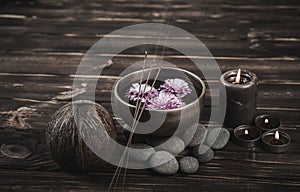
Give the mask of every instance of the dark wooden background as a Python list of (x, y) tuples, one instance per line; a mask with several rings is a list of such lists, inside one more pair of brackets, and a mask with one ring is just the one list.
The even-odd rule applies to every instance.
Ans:
[[(178, 174), (169, 177), (157, 175), (149, 170), (129, 170), (125, 186), (125, 191), (277, 191), (300, 191), (300, 91), (300, 60), (300, 1), (280, 0), (248, 1), (210, 0), (147, 0), (73, 1), (65, 0), (57, 1), (14, 0), (0, 2), (0, 146), (0, 191), (70, 191), (105, 191), (116, 168), (108, 165), (100, 172), (84, 175), (72, 175), (63, 171), (52, 159), (45, 145), (44, 132), (51, 114), (62, 105), (70, 101), (74, 75), (84, 53), (98, 40), (106, 34), (125, 26), (147, 22), (167, 23), (181, 28), (193, 34), (205, 43), (215, 57), (223, 72), (240, 67), (253, 71), (259, 78), (258, 113), (268, 113), (281, 118), (283, 129), (290, 134), (293, 140), (290, 150), (284, 154), (272, 154), (259, 148), (251, 149), (241, 148), (230, 142), (226, 148), (216, 152), (215, 159), (201, 167), (197, 174), (189, 176)], [(101, 82), (97, 89), (96, 100), (110, 110), (110, 99), (111, 87), (120, 73), (131, 64), (142, 59), (144, 47), (135, 47), (113, 58), (113, 64), (104, 71)], [(182, 68), (194, 71), (187, 59), (172, 57), (176, 52), (167, 49), (162, 58)], [(212, 91), (207, 97), (217, 94)], [(211, 106), (207, 103), (206, 112)]]

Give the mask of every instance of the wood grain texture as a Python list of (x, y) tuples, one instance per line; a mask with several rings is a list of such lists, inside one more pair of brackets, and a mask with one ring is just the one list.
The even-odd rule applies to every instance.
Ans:
[[(98, 172), (89, 174), (75, 175), (63, 171), (53, 160), (45, 144), (45, 129), (52, 114), (61, 106), (71, 101), (72, 94), (83, 94), (89, 91), (89, 85), (83, 85), (80, 89), (73, 91), (72, 87), (77, 68), (85, 52), (99, 39), (113, 31), (129, 25), (147, 22), (156, 22), (170, 24), (181, 28), (191, 33), (201, 40), (209, 49), (218, 63), (222, 72), (232, 69), (243, 68), (252, 71), (259, 76), (259, 88), (257, 114), (266, 113), (279, 117), (282, 123), (282, 128), (291, 135), (293, 141), (290, 149), (284, 154), (272, 154), (258, 147), (252, 149), (242, 148), (231, 142), (222, 151), (216, 151), (214, 160), (201, 166), (197, 174), (187, 176), (179, 173), (173, 176), (160, 176), (148, 170), (128, 170), (124, 191), (278, 191), (299, 191), (300, 187), (300, 70), (300, 32), (300, 2), (295, 0), (234, 1), (224, 0), (147, 0), (143, 1), (133, 0), (69, 1), (71, 0), (53, 1), (48, 0), (12, 1), (5, 0), (0, 2), (0, 156), (0, 191), (26, 191), (30, 192), (47, 191), (69, 192), (84, 191), (106, 191), (116, 167), (108, 165)], [(111, 112), (111, 89), (122, 71), (132, 64), (142, 60), (144, 49), (148, 50), (150, 58), (159, 58), (202, 76), (193, 63), (178, 51), (166, 48), (145, 45), (127, 49), (113, 58), (112, 65), (105, 68), (99, 78), (95, 94), (96, 100)], [(209, 98), (218, 96), (218, 79), (204, 79), (212, 85), (210, 92), (206, 94), (204, 113), (201, 122), (207, 125), (211, 108), (216, 107), (210, 103)], [(115, 38), (124, 41), (132, 41), (135, 37), (123, 35)], [(117, 125), (119, 140), (125, 139), (121, 127)], [(182, 47), (189, 47), (189, 43), (182, 43)], [(204, 58), (204, 62), (213, 58)], [(121, 192), (121, 184), (117, 189)], [(115, 121), (120, 117), (114, 116)], [(180, 36), (176, 41), (180, 42)]]

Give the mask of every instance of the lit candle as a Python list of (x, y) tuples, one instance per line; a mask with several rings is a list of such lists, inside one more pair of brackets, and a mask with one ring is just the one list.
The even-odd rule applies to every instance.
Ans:
[(275, 145), (282, 145), (283, 144), (282, 141), (280, 141), (279, 131), (277, 131), (275, 132), (275, 136), (274, 140), (272, 140), (271, 139), (270, 144)]
[(280, 125), (280, 120), (277, 118), (273, 116), (266, 114), (261, 114), (263, 115), (258, 115), (255, 119), (255, 123), (256, 127), (257, 127), (263, 131), (263, 132), (271, 130), (279, 129)]
[(220, 98), (226, 97), (227, 101), (225, 118), (224, 123), (225, 126), (233, 128), (243, 124), (251, 124), (255, 115), (256, 111), (257, 82), (257, 76), (253, 73), (249, 71), (240, 69), (238, 70), (234, 70), (228, 71), (223, 74), (220, 79), (221, 86), (225, 86), (225, 92), (220, 88)]
[(245, 147), (254, 147), (257, 143), (259, 140), (261, 136), (261, 133), (259, 129), (255, 127), (248, 125), (241, 125), (234, 129), (234, 141), (239, 145)]
[(291, 138), (286, 132), (275, 130), (265, 132), (262, 136), (262, 146), (267, 150), (274, 153), (282, 153), (288, 150), (289, 146), (291, 142)]

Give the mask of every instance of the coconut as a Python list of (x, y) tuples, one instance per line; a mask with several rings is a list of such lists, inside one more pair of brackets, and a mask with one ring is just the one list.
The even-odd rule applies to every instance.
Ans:
[(108, 111), (102, 106), (91, 101), (79, 100), (67, 104), (63, 106), (54, 113), (50, 120), (46, 133), (46, 142), (55, 161), (64, 169), (73, 172), (91, 171), (99, 169), (103, 165), (105, 161), (100, 158), (99, 156), (109, 159), (111, 157), (114, 150), (114, 145), (112, 140), (116, 140), (117, 135), (115, 126), (112, 118)]

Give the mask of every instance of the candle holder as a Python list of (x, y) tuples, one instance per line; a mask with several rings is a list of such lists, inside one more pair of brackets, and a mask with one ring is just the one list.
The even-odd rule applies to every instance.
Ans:
[(264, 133), (263, 132), (262, 139), (262, 145), (265, 150), (275, 153), (283, 153), (288, 150), (289, 146), (291, 142), (291, 137), (285, 132), (276, 130), (272, 130)]
[(260, 130), (264, 132), (266, 131), (275, 130), (279, 129), (280, 125), (280, 120), (277, 118), (273, 116), (266, 114), (261, 114), (263, 115), (258, 115), (255, 119), (255, 126), (259, 128)]
[(220, 94), (220, 98), (225, 97), (225, 95), (227, 99), (226, 116), (225, 114), (224, 124), (225, 126), (233, 128), (243, 124), (251, 124), (255, 116), (256, 110), (257, 84), (257, 76), (253, 73), (246, 70), (238, 70), (233, 70), (225, 72), (221, 77), (220, 80), (221, 85), (225, 86), (226, 93), (221, 88)]
[(234, 129), (234, 141), (239, 145), (243, 147), (254, 147), (258, 142), (261, 137), (261, 131), (257, 128), (253, 126), (247, 125), (241, 125)]

